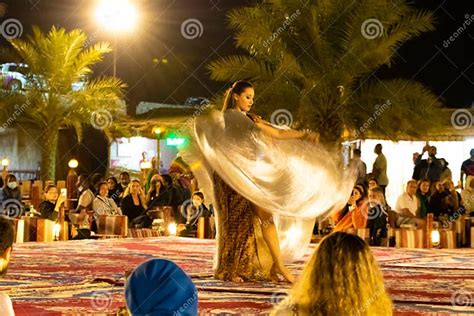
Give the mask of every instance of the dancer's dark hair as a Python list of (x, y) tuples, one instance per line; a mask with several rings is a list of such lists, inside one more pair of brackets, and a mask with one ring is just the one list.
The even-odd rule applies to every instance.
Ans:
[(245, 91), (245, 89), (249, 88), (253, 88), (252, 84), (246, 81), (236, 81), (232, 86), (231, 88), (227, 90), (225, 96), (222, 110), (223, 112), (227, 110), (228, 109), (234, 108), (234, 99), (232, 98), (232, 94), (234, 93), (238, 95), (239, 95)]

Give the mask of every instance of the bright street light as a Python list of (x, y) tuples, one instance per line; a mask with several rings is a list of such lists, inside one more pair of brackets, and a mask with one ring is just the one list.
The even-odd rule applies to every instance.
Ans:
[(138, 18), (137, 8), (128, 0), (99, 0), (98, 4), (95, 11), (95, 17), (100, 26), (104, 28), (104, 30), (113, 34), (113, 76), (116, 77), (117, 43), (117, 35), (120, 33), (130, 32), (135, 28)]
[(100, 25), (105, 26), (106, 31), (116, 33), (129, 31), (133, 30), (136, 25), (138, 16), (136, 8), (130, 1), (126, 0), (100, 0), (95, 12), (96, 12), (96, 18)]

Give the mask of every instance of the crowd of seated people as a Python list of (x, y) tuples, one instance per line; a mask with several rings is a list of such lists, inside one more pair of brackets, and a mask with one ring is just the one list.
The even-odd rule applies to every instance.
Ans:
[[(334, 231), (349, 231), (364, 228), (370, 228), (371, 244), (378, 244), (380, 239), (374, 235), (377, 230), (373, 227), (382, 227), (384, 222), (388, 223), (391, 227), (399, 227), (407, 225), (425, 228), (427, 213), (433, 213), (435, 221), (445, 221), (450, 217), (457, 214), (457, 216), (474, 211), (474, 148), (470, 152), (471, 158), (463, 162), (461, 169), (461, 182), (457, 187), (452, 180), (452, 173), (448, 166), (450, 164), (443, 158), (437, 158), (437, 147), (428, 145), (424, 146), (421, 153), (413, 153), (414, 166), (413, 179), (408, 181), (404, 192), (397, 198), (395, 206), (390, 208), (385, 199), (385, 188), (388, 182), (386, 175), (387, 161), (382, 152), (382, 146), (378, 143), (374, 150), (378, 156), (371, 173), (366, 174), (366, 165), (361, 159), (361, 153), (359, 149), (354, 150), (354, 157), (348, 165), (353, 168), (356, 173), (355, 185), (350, 198), (345, 207), (332, 215), (332, 219), (335, 223)], [(382, 202), (376, 202), (383, 206), (375, 209), (370, 205), (374, 203), (370, 198), (370, 192), (375, 189), (373, 197), (378, 196), (381, 188), (383, 194), (381, 198)], [(386, 230), (378, 230), (383, 236)], [(428, 153), (428, 157), (423, 159), (424, 153)], [(366, 192), (369, 193), (368, 201)], [(463, 189), (459, 193), (457, 189)], [(379, 214), (382, 218), (378, 219)]]
[[(94, 174), (90, 176), (82, 174), (77, 178), (77, 207), (69, 213), (68, 219), (74, 226), (77, 233), (73, 239), (81, 239), (90, 238), (93, 233), (97, 231), (97, 220), (99, 215), (106, 215), (110, 216), (119, 215), (127, 216), (130, 228), (151, 228), (153, 220), (148, 211), (169, 205), (173, 211), (171, 215), (173, 220), (177, 223), (195, 227), (197, 223), (197, 218), (191, 223), (187, 223), (186, 218), (182, 210), (182, 205), (188, 205), (190, 200), (190, 188), (184, 186), (180, 179), (181, 175), (176, 172), (172, 175), (166, 174), (154, 174), (150, 179), (150, 187), (146, 195), (140, 181), (136, 179), (131, 180), (128, 172), (121, 172), (119, 183), (114, 176), (109, 176), (105, 182), (102, 174)], [(43, 218), (57, 220), (58, 212), (64, 201), (64, 197), (58, 194), (57, 186), (47, 186), (44, 194), (45, 200), (41, 203), (40, 210)], [(200, 216), (209, 216), (209, 211), (203, 203), (204, 197), (201, 192), (194, 196), (196, 209), (201, 210)]]

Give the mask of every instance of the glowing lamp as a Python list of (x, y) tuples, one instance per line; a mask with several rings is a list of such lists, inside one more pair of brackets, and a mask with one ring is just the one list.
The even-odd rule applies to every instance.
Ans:
[(7, 167), (8, 166), (10, 162), (8, 158), (3, 158), (5, 159), (2, 159), (1, 163), (3, 167)]
[(162, 132), (161, 128), (157, 127), (153, 128), (153, 133), (157, 135), (161, 134)]
[(433, 230), (431, 233), (431, 241), (433, 246), (436, 247), (440, 245), (440, 232), (437, 230)]
[(69, 168), (74, 169), (78, 167), (78, 161), (75, 159), (71, 159), (68, 163)]
[(55, 241), (59, 240), (60, 229), (61, 227), (59, 223), (54, 223), (53, 226), (52, 231), (53, 237)]
[(176, 236), (177, 231), (177, 227), (176, 223), (170, 223), (168, 226), (168, 231), (171, 237), (172, 236)]

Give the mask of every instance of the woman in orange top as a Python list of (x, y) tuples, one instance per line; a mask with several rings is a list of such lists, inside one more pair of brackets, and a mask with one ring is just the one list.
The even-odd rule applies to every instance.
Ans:
[(350, 229), (366, 228), (367, 224), (368, 214), (368, 205), (367, 201), (365, 197), (365, 188), (361, 185), (356, 185), (353, 189), (352, 194), (345, 208), (332, 216), (336, 223), (336, 227), (334, 228), (333, 232), (342, 231), (346, 231)]

